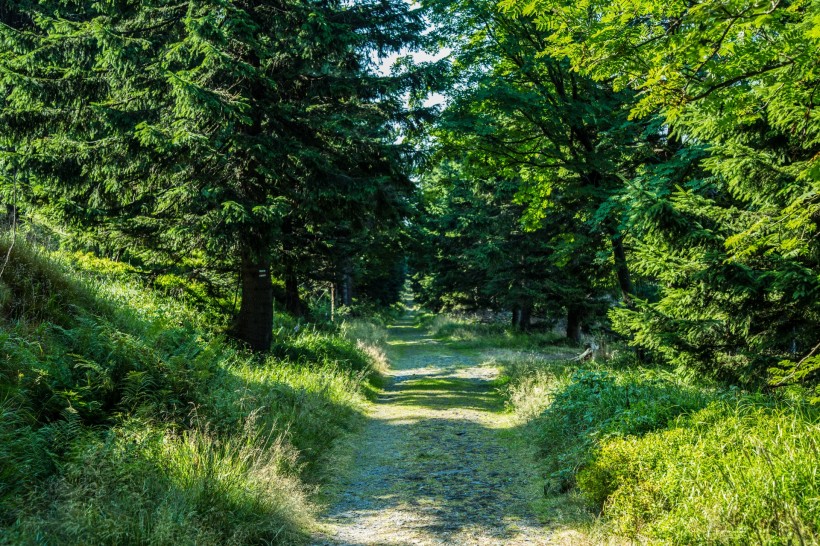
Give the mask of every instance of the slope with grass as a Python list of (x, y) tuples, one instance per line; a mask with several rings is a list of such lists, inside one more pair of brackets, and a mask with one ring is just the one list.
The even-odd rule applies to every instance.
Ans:
[(580, 364), (535, 356), (511, 355), (499, 363), (505, 371), (505, 393), (510, 406), (525, 424), (522, 431), (538, 452), (546, 497), (556, 500), (581, 496), (589, 512), (603, 516), (589, 532), (598, 541), (619, 539), (628, 542), (675, 544), (820, 544), (820, 412), (795, 393), (757, 394), (697, 380), (666, 369), (640, 367), (627, 355), (616, 356), (613, 360)]
[(272, 354), (260, 358), (232, 345), (214, 330), (203, 312), (138, 284), (128, 266), (83, 255), (66, 255), (37, 250), (18, 241), (0, 280), (0, 538), (1, 543), (98, 544), (296, 544), (306, 540), (314, 524), (314, 490), (330, 466), (330, 446), (360, 425), (376, 367), (384, 366), (384, 357), (376, 347), (378, 328), (347, 325), (348, 340), (331, 328), (298, 328), (287, 316), (279, 316)]

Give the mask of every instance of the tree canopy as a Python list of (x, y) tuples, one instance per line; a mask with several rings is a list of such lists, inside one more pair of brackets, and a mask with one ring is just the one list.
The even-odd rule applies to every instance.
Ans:
[[(308, 300), (328, 292), (333, 306), (366, 302), (383, 305), (397, 301), (408, 271), (418, 299), (430, 307), (507, 312), (516, 328), (561, 321), (569, 338), (579, 343), (586, 333), (618, 338), (636, 347), (640, 357), (751, 385), (814, 384), (820, 369), (818, 203), (820, 125), (816, 102), (820, 6), (816, 0), (624, 1), (508, 0), (500, 1), (427, 0), (415, 7), (399, 1), (238, 0), (121, 2), (16, 0), (0, 7), (0, 194), (14, 216), (62, 232), (69, 243), (139, 264), (150, 277), (170, 271), (201, 280), (223, 296), (239, 284), (238, 307), (230, 308), (233, 334), (259, 351), (269, 347), (274, 304), (297, 316), (310, 312)], [(447, 46), (447, 56), (438, 62), (415, 63), (403, 54)], [(446, 97), (441, 107), (420, 107), (431, 91)]]
[(297, 280), (317, 272), (318, 280), (350, 275), (352, 255), (377, 251), (367, 238), (399, 229), (412, 191), (406, 167), (412, 151), (396, 142), (396, 127), (412, 118), (399, 95), (419, 82), (416, 74), (379, 75), (374, 68), (379, 56), (418, 46), (424, 25), (421, 13), (402, 2), (266, 2), (248, 1), (69, 3), (39, 2), (13, 3), (1, 32), (6, 51), (0, 58), (5, 188), (24, 171), (28, 176), (22, 195), (37, 209), (109, 251), (128, 254), (150, 264), (189, 262), (199, 267), (240, 271), (243, 297), (234, 328), (237, 336), (260, 350), (270, 345), (273, 273), (285, 280), (285, 305), (292, 313), (302, 313)]

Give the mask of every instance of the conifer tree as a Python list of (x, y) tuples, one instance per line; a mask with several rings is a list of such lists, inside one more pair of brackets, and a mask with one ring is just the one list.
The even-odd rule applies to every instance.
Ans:
[(553, 217), (551, 222), (532, 229), (525, 229), (526, 206), (514, 202), (521, 182), (488, 176), (489, 166), (465, 155), (460, 162), (445, 160), (422, 179), (424, 220), (423, 227), (428, 240), (414, 266), (419, 272), (416, 279), (420, 300), (433, 306), (453, 309), (511, 311), (513, 327), (524, 330), (529, 329), (531, 316), (553, 317), (567, 311), (567, 336), (574, 341), (579, 341), (582, 321), (600, 318), (606, 305), (601, 288), (592, 285), (602, 272), (585, 263), (582, 248), (590, 240), (576, 236), (577, 245), (568, 243), (564, 229), (573, 219)]
[(269, 347), (273, 304), (272, 270), (284, 276), (292, 310), (298, 310), (298, 231), (319, 227), (317, 217), (334, 218), (334, 214), (373, 215), (381, 194), (408, 193), (390, 126), (400, 116), (396, 93), (406, 80), (375, 76), (371, 58), (416, 43), (423, 27), (421, 17), (402, 2), (345, 2), (193, 0), (181, 3), (164, 1), (105, 3), (18, 2), (16, 12), (33, 24), (3, 26), (3, 39), (13, 51), (2, 58), (3, 122), (18, 129), (9, 139), (14, 146), (31, 151), (21, 168), (36, 174), (29, 198), (53, 217), (105, 236), (104, 245), (125, 248), (149, 262), (178, 261), (196, 254), (208, 266), (235, 266), (241, 275), (242, 303), (233, 328), (237, 336), (259, 351)]
[(658, 296), (640, 304), (638, 312), (617, 311), (616, 327), (631, 336), (634, 343), (662, 354), (666, 359), (735, 380), (760, 381), (778, 364), (786, 371), (775, 372), (776, 385), (818, 378), (817, 341), (818, 246), (816, 189), (818, 182), (818, 114), (815, 102), (820, 35), (816, 25), (820, 4), (815, 1), (656, 2), (645, 0), (623, 2), (540, 0), (525, 3), (512, 0), (502, 3), (509, 10), (533, 18), (553, 34), (543, 53), (567, 56), (579, 72), (641, 93), (631, 113), (635, 117), (661, 114), (679, 151), (657, 166), (648, 165), (629, 185), (638, 269), (659, 279)]
[[(572, 257), (588, 275), (603, 274), (599, 280), (581, 274), (576, 280), (578, 290), (566, 290), (585, 295), (565, 310), (574, 319), (583, 313), (584, 301), (598, 302), (599, 296), (588, 298), (583, 286), (605, 286), (611, 277), (626, 305), (631, 305), (634, 289), (625, 246), (624, 212), (621, 197), (624, 177), (629, 177), (640, 160), (654, 155), (650, 121), (632, 122), (628, 118), (632, 92), (616, 92), (608, 85), (574, 73), (565, 58), (541, 55), (551, 35), (531, 21), (498, 12), (494, 4), (440, 1), (429, 3), (441, 22), (442, 32), (456, 44), (454, 67), (456, 90), (435, 133), (438, 145), (451, 148), (454, 155), (463, 147), (487, 156), (488, 169), (501, 178), (521, 181), (516, 199), (529, 205), (527, 219), (531, 226), (559, 223), (566, 251), (557, 254)], [(610, 267), (606, 273), (598, 266), (603, 262)], [(563, 277), (572, 283), (572, 276)]]

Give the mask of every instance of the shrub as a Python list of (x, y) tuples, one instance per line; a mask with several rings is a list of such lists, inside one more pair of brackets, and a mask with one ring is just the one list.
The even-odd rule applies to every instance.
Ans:
[(576, 472), (587, 463), (596, 445), (605, 438), (631, 435), (641, 435), (667, 426), (678, 415), (704, 408), (714, 396), (711, 392), (686, 384), (670, 374), (655, 370), (639, 369), (616, 372), (603, 369), (578, 369), (552, 396), (552, 401), (546, 409), (531, 425), (535, 430), (535, 438), (544, 453), (548, 471), (562, 491), (574, 486)]
[(540, 355), (510, 357), (504, 364), (507, 381), (503, 388), (511, 405), (520, 416), (528, 420), (525, 432), (538, 445), (548, 478), (546, 491), (553, 494), (576, 487), (591, 509), (603, 512), (599, 532), (641, 542), (680, 544), (817, 544), (820, 536), (820, 481), (817, 474), (820, 449), (820, 411), (792, 392), (787, 399), (699, 382), (662, 369), (625, 366), (623, 362), (592, 363), (579, 370), (574, 362), (556, 362)]

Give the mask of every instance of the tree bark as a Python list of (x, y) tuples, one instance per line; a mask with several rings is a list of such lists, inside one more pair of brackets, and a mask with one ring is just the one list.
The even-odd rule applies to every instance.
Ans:
[(517, 328), (522, 331), (526, 331), (530, 329), (531, 325), (532, 305), (528, 303), (521, 306), (519, 314)]
[(347, 267), (346, 267), (342, 277), (341, 304), (349, 307), (352, 305), (353, 289), (352, 283), (353, 285), (352, 275)]
[(331, 322), (335, 322), (336, 293), (336, 283), (331, 281), (330, 286), (330, 318)]
[(304, 316), (304, 309), (299, 294), (298, 278), (293, 265), (288, 263), (285, 269), (285, 307), (286, 311), (296, 317), (300, 317)]
[(567, 309), (567, 318), (566, 335), (568, 339), (576, 343), (581, 343), (582, 312), (580, 308), (575, 306), (569, 306)]
[(292, 240), (293, 234), (293, 220), (289, 216), (283, 221), (282, 232), (282, 259), (284, 263), (285, 299), (285, 310), (293, 316), (300, 317), (304, 316), (305, 311), (299, 295), (299, 286), (297, 273), (294, 261), (294, 245)]
[(519, 320), (519, 308), (517, 307), (513, 307), (512, 312), (511, 326), (514, 328), (518, 328)]
[(616, 275), (624, 303), (628, 306), (632, 305), (633, 286), (631, 280), (631, 276), (628, 267), (625, 251), (623, 245), (622, 239), (617, 233), (612, 235), (611, 240)]
[(242, 288), (241, 305), (234, 327), (235, 337), (244, 342), (255, 352), (263, 352), (270, 349), (272, 337), (273, 311), (273, 288), (270, 275), (270, 260), (255, 258), (244, 252), (241, 264), (241, 281)]

